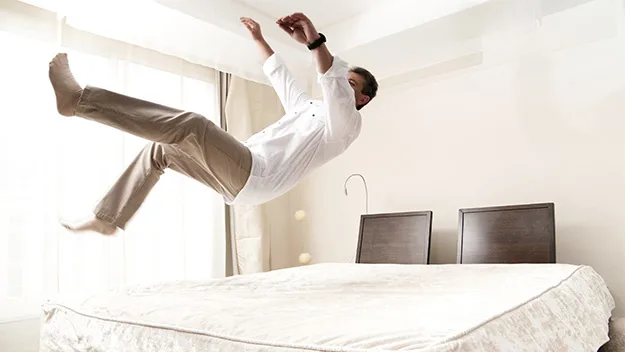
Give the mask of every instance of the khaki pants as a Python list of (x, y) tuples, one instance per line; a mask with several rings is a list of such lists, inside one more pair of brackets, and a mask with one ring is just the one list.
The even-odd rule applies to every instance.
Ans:
[(117, 129), (151, 141), (138, 155), (95, 208), (94, 213), (97, 217), (123, 229), (141, 205), (166, 168), (170, 168), (209, 186), (223, 196), (234, 197), (239, 193), (249, 178), (252, 161), (251, 154), (248, 148), (235, 138), (209, 120), (198, 114), (179, 110), (119, 94), (95, 87), (88, 86), (84, 89), (76, 110), (76, 115), (91, 120), (113, 127)]

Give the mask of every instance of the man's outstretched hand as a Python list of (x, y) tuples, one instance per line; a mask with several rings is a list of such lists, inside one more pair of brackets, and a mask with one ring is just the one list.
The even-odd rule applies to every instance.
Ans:
[(280, 18), (276, 22), (279, 26), (283, 30), (299, 43), (304, 44), (308, 44), (319, 38), (319, 34), (309, 18), (302, 13), (297, 12), (291, 15)]
[(257, 22), (250, 18), (246, 17), (240, 17), (240, 22), (245, 26), (252, 37), (253, 40), (258, 41), (263, 41), (264, 39), (262, 34), (260, 25)]
[(252, 19), (247, 17), (241, 17), (240, 20), (242, 24), (246, 27), (250, 34), (252, 38), (257, 44), (265, 60), (271, 57), (274, 53), (273, 49), (269, 45), (264, 38), (262, 34), (260, 25)]

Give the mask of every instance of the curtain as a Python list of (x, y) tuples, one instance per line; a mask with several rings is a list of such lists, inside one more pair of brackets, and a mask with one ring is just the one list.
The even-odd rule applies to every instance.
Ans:
[[(275, 218), (273, 209), (278, 205), (281, 209), (284, 198), (261, 205), (235, 205), (230, 207), (229, 238), (231, 238), (233, 255), (232, 264), (234, 274), (246, 274), (267, 271), (271, 269), (272, 244), (271, 240), (276, 234), (285, 232), (281, 219)], [(232, 76), (230, 83), (224, 111), (227, 131), (242, 141), (283, 116), (284, 112), (277, 96), (271, 87), (250, 81), (237, 76)]]
[[(236, 259), (236, 247), (233, 242), (234, 238), (233, 223), (233, 210), (231, 206), (225, 204), (225, 245), (226, 249), (225, 272), (225, 276), (232, 276), (238, 274), (238, 265)], [(232, 75), (228, 73), (217, 71), (217, 82), (219, 101), (218, 99), (221, 127), (228, 132), (228, 123), (226, 113), (226, 105), (230, 87)]]
[(105, 126), (76, 117), (66, 118), (56, 114), (54, 96), (48, 78), (48, 62), (57, 51), (68, 52), (71, 66), (80, 84), (87, 83), (163, 104), (198, 112), (219, 124), (218, 97), (214, 70), (155, 52), (83, 32), (67, 25), (54, 13), (15, 1), (8, 0), (0, 2), (0, 44), (3, 54), (0, 59), (0, 94), (3, 98), (0, 139), (0, 305), (7, 298), (39, 302), (44, 296), (58, 292), (99, 290), (124, 284), (150, 283), (160, 281), (222, 277), (225, 273), (225, 243), (224, 206), (221, 197), (204, 185), (172, 171), (167, 171), (122, 235), (107, 237), (90, 234), (71, 234), (58, 225), (58, 219), (89, 215), (93, 207), (147, 142)]

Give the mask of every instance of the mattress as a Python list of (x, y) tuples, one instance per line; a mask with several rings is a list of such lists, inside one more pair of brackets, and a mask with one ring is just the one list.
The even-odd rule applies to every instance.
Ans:
[(186, 351), (343, 351), (347, 352), (392, 351), (448, 352), (457, 351), (595, 351), (608, 340), (608, 322), (615, 303), (604, 281), (591, 267), (558, 264), (546, 265), (419, 265), (318, 264), (263, 273), (199, 282), (179, 282), (127, 287), (84, 297), (57, 297), (44, 303), (44, 321), (41, 334), (41, 351)]

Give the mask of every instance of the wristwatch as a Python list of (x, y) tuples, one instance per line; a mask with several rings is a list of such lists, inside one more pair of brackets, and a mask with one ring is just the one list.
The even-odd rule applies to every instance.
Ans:
[(319, 47), (326, 42), (326, 37), (321, 33), (317, 33), (319, 34), (319, 38), (312, 42), (307, 45), (307, 46), (309, 50), (313, 50)]

